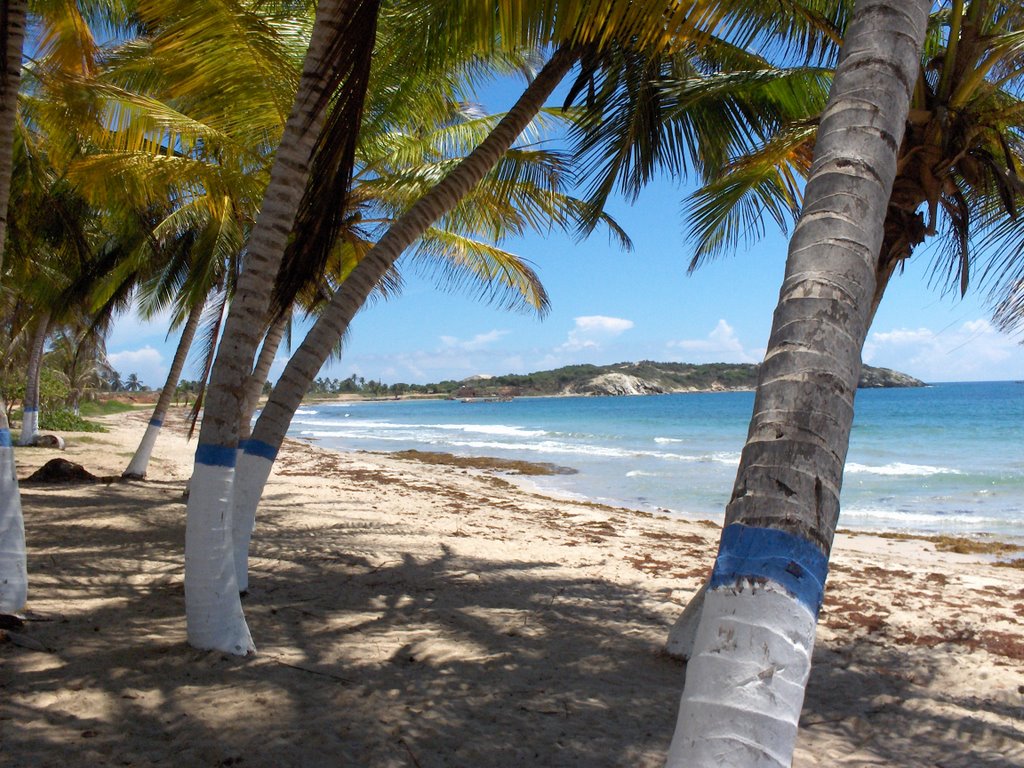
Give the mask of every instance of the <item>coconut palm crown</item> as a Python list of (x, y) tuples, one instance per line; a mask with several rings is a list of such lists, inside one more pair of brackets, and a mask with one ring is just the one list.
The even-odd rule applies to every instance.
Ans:
[[(1024, 319), (1024, 263), (1020, 256), (1024, 241), (1014, 224), (1024, 196), (1024, 11), (1017, 3), (955, 0), (933, 12), (899, 158), (898, 173), (890, 201), (879, 262), (874, 305), (876, 309), (890, 278), (929, 236), (940, 235), (932, 269), (937, 280), (963, 294), (976, 274), (997, 302), (997, 317), (1009, 329)], [(766, 216), (785, 231), (799, 213), (821, 106), (808, 99), (803, 115), (796, 113), (750, 147), (738, 149), (712, 174), (686, 204), (695, 251), (690, 268), (756, 240), (764, 231)]]

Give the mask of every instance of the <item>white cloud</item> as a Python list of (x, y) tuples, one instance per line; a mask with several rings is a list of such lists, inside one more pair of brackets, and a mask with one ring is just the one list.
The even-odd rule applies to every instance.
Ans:
[(567, 340), (559, 349), (566, 350), (596, 349), (600, 347), (603, 342), (616, 338), (634, 327), (634, 322), (626, 319), (603, 316), (582, 316), (575, 318), (574, 327), (569, 333)]
[(960, 326), (936, 332), (928, 328), (899, 328), (871, 333), (866, 343), (863, 356), (866, 363), (900, 370), (927, 381), (954, 381), (1016, 379), (1024, 375), (1024, 349), (1016, 339), (1000, 332), (985, 318), (963, 322)]
[(742, 362), (751, 363), (758, 362), (760, 357), (746, 350), (735, 331), (724, 319), (720, 319), (714, 329), (704, 339), (697, 339), (670, 341), (667, 346), (673, 350), (678, 350), (684, 362), (699, 363), (726, 362)]
[(109, 354), (108, 359), (113, 368), (118, 371), (123, 379), (134, 372), (144, 384), (153, 388), (163, 387), (169, 369), (159, 351), (148, 345), (138, 349), (125, 351)]
[(488, 347), (508, 334), (508, 331), (498, 330), (493, 330), (486, 333), (478, 334), (467, 340), (462, 340), (452, 336), (442, 336), (440, 339), (445, 348), (469, 351), (475, 351)]

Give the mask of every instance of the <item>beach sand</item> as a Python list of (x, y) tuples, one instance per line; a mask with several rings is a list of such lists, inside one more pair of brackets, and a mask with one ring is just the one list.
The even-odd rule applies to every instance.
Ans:
[[(375, 454), (338, 454), (294, 441), (283, 448), (260, 510), (245, 610), (259, 653), (248, 660), (194, 650), (185, 644), (183, 584), (184, 503), (181, 498), (195, 445), (185, 442), (180, 414), (171, 414), (145, 481), (61, 487), (22, 484), (30, 567), (29, 622), (0, 641), (0, 766), (413, 766), (661, 766), (672, 732), (686, 667), (661, 651), (668, 628), (708, 571), (719, 533), (716, 526), (536, 495), (496, 473), (431, 465)], [(929, 541), (840, 534), (836, 541), (794, 766), (921, 766), (949, 768), (1024, 766), (1024, 580), (1019, 569), (993, 566), (989, 556), (940, 553)], [(107, 417), (110, 433), (68, 436), (67, 450), (18, 449), (19, 478), (59, 454), (100, 475), (120, 475), (141, 436), (148, 412)]]

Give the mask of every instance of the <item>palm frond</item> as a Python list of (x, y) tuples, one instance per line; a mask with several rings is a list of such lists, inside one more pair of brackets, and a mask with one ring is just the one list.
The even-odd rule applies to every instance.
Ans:
[(766, 215), (785, 233), (798, 215), (802, 199), (802, 181), (808, 176), (816, 124), (790, 126), (758, 151), (739, 158), (727, 166), (719, 176), (695, 192), (686, 203), (684, 216), (689, 223), (690, 238), (696, 245), (690, 265), (691, 271), (707, 260), (742, 246), (750, 245), (763, 235)]
[(445, 290), (475, 290), (482, 299), (508, 309), (522, 311), (531, 310), (542, 316), (549, 310), (549, 298), (536, 272), (527, 262), (513, 254), (490, 244), (447, 231), (434, 228), (424, 234), (413, 253), (413, 261), (421, 266), (430, 263), (432, 272), (440, 287)]
[(360, 126), (371, 70), (371, 59), (376, 39), (376, 26), (380, 0), (352, 0), (352, 8), (337, 32), (323, 63), (326, 80), (319, 103), (309, 106), (309, 120), (327, 108), (329, 100), (334, 100), (313, 152), (309, 180), (293, 228), (293, 235), (282, 259), (273, 299), (273, 314), (283, 314), (291, 304), (310, 274), (321, 273), (344, 222), (353, 173)]

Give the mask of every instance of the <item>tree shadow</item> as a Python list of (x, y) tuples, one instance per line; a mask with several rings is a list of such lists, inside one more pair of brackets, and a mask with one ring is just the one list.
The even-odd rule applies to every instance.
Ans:
[[(185, 522), (180, 483), (143, 483), (67, 491), (28, 489), (24, 494), (34, 617), (25, 630), (51, 653), (0, 642), (0, 742), (11, 765), (72, 766), (100, 765), (313, 766), (661, 766), (674, 725), (685, 668), (659, 651), (671, 616), (653, 609), (643, 587), (574, 572), (531, 556), (487, 558), (469, 554), (457, 532), (441, 538), (415, 535), (415, 524), (377, 522), (371, 512), (328, 518), (317, 528), (296, 526), (288, 511), (289, 496), (269, 495), (253, 547), (251, 590), (244, 607), (260, 653), (249, 660), (190, 649), (185, 643), (182, 552)], [(1020, 702), (983, 700), (955, 690), (934, 694), (939, 669), (922, 661), (923, 649), (863, 640), (818, 646), (805, 706), (796, 766), (879, 765), (1007, 768), (1024, 765)]]

